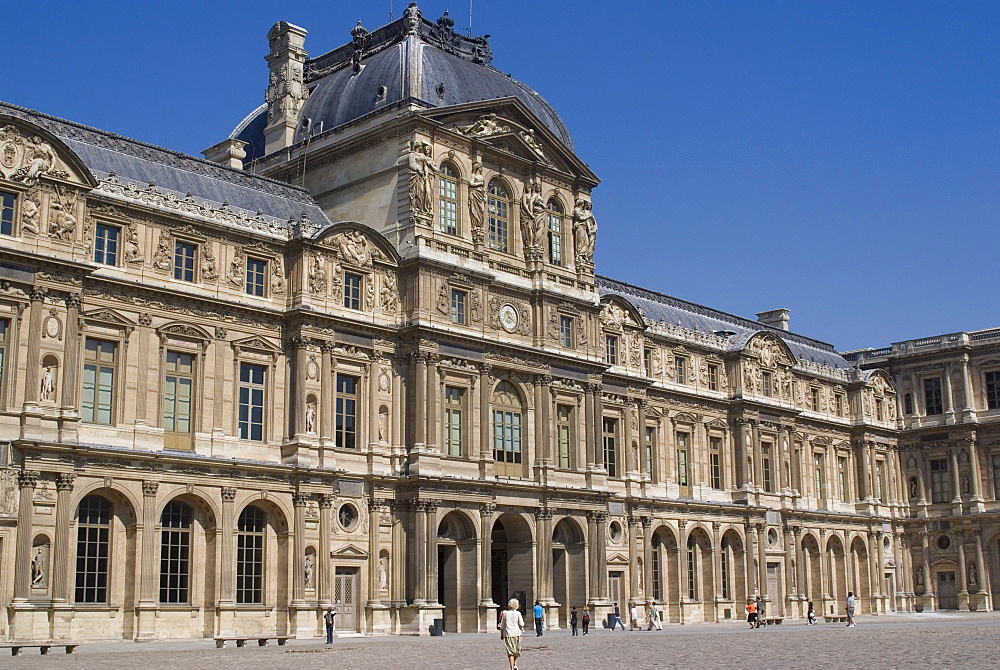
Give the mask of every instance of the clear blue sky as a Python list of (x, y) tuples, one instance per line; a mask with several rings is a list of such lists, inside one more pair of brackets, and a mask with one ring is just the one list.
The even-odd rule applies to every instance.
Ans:
[[(534, 87), (559, 110), (574, 137), (577, 153), (604, 180), (593, 195), (599, 227), (597, 262), (601, 273), (740, 315), (781, 307), (791, 308), (792, 330), (834, 343), (841, 350), (953, 331), (1000, 326), (997, 298), (1000, 278), (1000, 1), (638, 2), (474, 0), (474, 33), (491, 35), (495, 66)], [(358, 17), (369, 30), (387, 22), (390, 1), (177, 2), (7, 2), (1, 11), (5, 26), (0, 99), (195, 155), (225, 137), (244, 115), (263, 101), (267, 29), (281, 19), (308, 29), (306, 47), (315, 56), (346, 42)], [(433, 21), (448, 7), (460, 28), (468, 25), (468, 1), (424, 0), (419, 7)], [(406, 2), (391, 1), (397, 18)]]

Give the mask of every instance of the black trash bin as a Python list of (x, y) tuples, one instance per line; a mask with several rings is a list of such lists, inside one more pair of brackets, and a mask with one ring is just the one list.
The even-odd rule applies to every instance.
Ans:
[(437, 618), (433, 620), (433, 624), (431, 630), (431, 636), (442, 636), (444, 631), (444, 618)]

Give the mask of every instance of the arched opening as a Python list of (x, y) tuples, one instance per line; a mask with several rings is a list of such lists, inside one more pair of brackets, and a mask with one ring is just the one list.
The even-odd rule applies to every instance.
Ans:
[(805, 564), (802, 569), (807, 582), (800, 587), (806, 595), (808, 600), (813, 601), (816, 612), (824, 614), (823, 603), (822, 556), (816, 539), (811, 535), (806, 535), (802, 541), (802, 548)]
[(678, 563), (678, 549), (676, 539), (672, 531), (668, 527), (662, 526), (653, 533), (651, 540), (651, 588), (653, 600), (659, 605), (664, 605), (660, 609), (662, 613), (663, 622), (679, 621), (680, 586), (676, 567)]
[(855, 538), (851, 544), (850, 561), (850, 577), (847, 590), (855, 593), (858, 614), (864, 613), (864, 607), (868, 607), (868, 613), (876, 612), (876, 608), (872, 598), (871, 578), (869, 560), (869, 554), (865, 543), (859, 538)]
[(550, 198), (547, 203), (546, 208), (546, 213), (548, 233), (548, 259), (551, 264), (560, 266), (565, 265), (564, 245), (563, 234), (563, 214), (564, 210), (561, 204), (555, 198)]
[(715, 617), (713, 605), (716, 595), (716, 588), (714, 580), (713, 555), (711, 539), (703, 529), (695, 528), (689, 535), (686, 547), (686, 557), (685, 570), (687, 582), (686, 587), (686, 598), (695, 604), (695, 610), (690, 612), (691, 617), (700, 618), (706, 621), (713, 621)]
[(40, 385), (39, 392), (39, 401), (44, 404), (49, 403), (56, 404), (59, 400), (58, 396), (59, 370), (59, 362), (56, 356), (49, 354), (44, 357), (41, 363)]
[(734, 618), (740, 616), (743, 607), (737, 607), (736, 603), (743, 602), (747, 594), (745, 579), (745, 555), (741, 538), (734, 530), (728, 530), (722, 537), (720, 548), (719, 565), (720, 572), (719, 581), (719, 595), (728, 607), (724, 607), (723, 618)]
[(458, 205), (458, 183), (459, 173), (457, 169), (451, 162), (445, 161), (440, 167), (438, 174), (438, 209), (439, 231), (456, 236), (459, 232)]
[(560, 627), (567, 627), (569, 620), (569, 613), (572, 607), (580, 608), (586, 604), (586, 577), (587, 571), (584, 536), (579, 524), (565, 517), (554, 527), (552, 535), (552, 594), (557, 603), (561, 604), (558, 615)]
[[(237, 605), (258, 606), (268, 603), (275, 603), (279, 614), (264, 631), (270, 634), (286, 634), (288, 626), (287, 608), (289, 600), (291, 573), (289, 562), (289, 547), (287, 525), (284, 516), (277, 507), (264, 501), (258, 501), (243, 508), (238, 518), (236, 529), (236, 558), (235, 569)], [(338, 605), (338, 629), (353, 630), (352, 625), (356, 627), (355, 596), (357, 590), (356, 586), (344, 601)], [(246, 625), (260, 627), (260, 621), (247, 618)], [(239, 619), (237, 619), (237, 633), (239, 629)]]
[(468, 517), (460, 512), (453, 511), (444, 516), (438, 527), (437, 542), (438, 559), (437, 564), (438, 577), (437, 582), (438, 588), (437, 599), (444, 609), (445, 630), (451, 632), (476, 631), (478, 626), (476, 538), (475, 531)]
[(847, 568), (844, 544), (838, 536), (834, 534), (827, 543), (828, 583), (826, 592), (835, 602), (839, 602), (841, 607), (848, 591), (847, 582)]
[(491, 595), (494, 602), (503, 607), (512, 596), (518, 598), (522, 616), (526, 616), (528, 607), (534, 602), (534, 560), (532, 547), (533, 543), (531, 528), (521, 516), (513, 513), (505, 513), (494, 523), (491, 534)]

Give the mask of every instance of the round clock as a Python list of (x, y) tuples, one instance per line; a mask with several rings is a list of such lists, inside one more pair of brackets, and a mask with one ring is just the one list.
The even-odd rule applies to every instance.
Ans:
[(499, 311), (499, 320), (502, 327), (508, 332), (513, 333), (516, 329), (519, 321), (517, 309), (512, 304), (504, 304)]

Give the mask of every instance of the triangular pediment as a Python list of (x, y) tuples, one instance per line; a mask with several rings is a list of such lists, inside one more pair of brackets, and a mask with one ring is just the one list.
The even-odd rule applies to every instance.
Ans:
[(0, 181), (7, 181), (27, 187), (35, 186), (40, 180), (60, 182), (69, 182), (89, 188), (96, 186), (96, 180), (84, 163), (72, 150), (53, 134), (37, 126), (6, 115), (0, 115)]
[(348, 543), (332, 549), (330, 554), (331, 558), (352, 558), (363, 559), (369, 556), (368, 552), (354, 544)]
[(254, 336), (245, 339), (233, 341), (232, 346), (238, 350), (251, 350), (273, 354), (280, 354), (282, 350), (278, 346), (261, 337)]
[(552, 166), (556, 169), (582, 178), (595, 184), (599, 181), (592, 171), (536, 116), (515, 96), (427, 110), (422, 114), (433, 119), (462, 136), (495, 148), (500, 151), (526, 160)]
[(610, 556), (607, 560), (607, 564), (628, 564), (629, 560), (628, 556), (621, 553), (615, 553)]
[(82, 318), (88, 321), (95, 322), (99, 322), (103, 324), (124, 328), (134, 328), (136, 323), (114, 310), (106, 308), (100, 308), (83, 314)]
[(932, 567), (945, 569), (950, 568), (957, 568), (958, 564), (957, 562), (951, 559), (945, 558), (940, 558), (930, 563)]
[(171, 323), (160, 327), (157, 331), (161, 336), (166, 335), (182, 338), (207, 341), (213, 339), (206, 330), (194, 325), (181, 323)]

